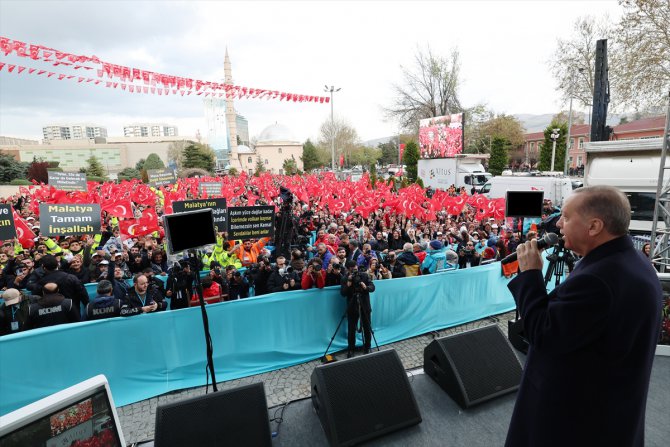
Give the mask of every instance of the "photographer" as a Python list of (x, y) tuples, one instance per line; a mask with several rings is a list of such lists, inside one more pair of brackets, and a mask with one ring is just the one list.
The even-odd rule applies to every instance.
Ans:
[(366, 273), (367, 273), (371, 280), (391, 279), (392, 277), (391, 272), (388, 267), (389, 266), (381, 265), (379, 260), (376, 258), (370, 259), (370, 264), (368, 269)]
[(226, 275), (228, 282), (228, 297), (227, 301), (240, 299), (249, 297), (249, 293), (250, 285), (246, 277), (245, 277), (231, 265), (226, 268)]
[(264, 257), (259, 260), (257, 273), (256, 273), (254, 281), (254, 296), (260, 296), (269, 293), (268, 287), (268, 283), (270, 276), (272, 272), (272, 267), (269, 259)]
[(351, 260), (347, 262), (347, 272), (341, 283), (341, 295), (347, 298), (348, 340), (348, 347), (347, 358), (353, 357), (354, 353), (356, 337), (356, 329), (359, 318), (361, 319), (361, 324), (363, 331), (363, 337), (364, 353), (369, 353), (371, 344), (371, 309), (369, 293), (375, 291), (375, 286), (366, 273), (359, 271), (357, 263)]
[(281, 292), (289, 290), (301, 290), (301, 285), (300, 278), (290, 265), (285, 267), (275, 268), (272, 272), (268, 281), (268, 292)]
[[(192, 294), (193, 294), (192, 286), (194, 281), (194, 275), (191, 271), (191, 267), (188, 261), (183, 260), (178, 263), (175, 263), (172, 269), (170, 269), (166, 283), (168, 292), (165, 293), (171, 298), (170, 306), (171, 310), (180, 309), (189, 307)], [(152, 276), (147, 271), (146, 275), (149, 282), (149, 287), (154, 287), (160, 291), (159, 287), (154, 282)], [(157, 279), (154, 281), (161, 281)]]
[(369, 266), (370, 260), (377, 257), (376, 253), (371, 249), (371, 245), (366, 242), (363, 246), (363, 253), (358, 257), (357, 261), (357, 265), (363, 270), (367, 270)]
[(327, 270), (326, 271), (326, 280), (325, 285), (326, 287), (338, 285), (341, 285), (342, 279), (342, 266), (343, 266), (338, 257), (332, 257)]
[[(398, 260), (398, 257), (395, 252), (389, 252), (382, 264), (383, 269), (388, 270), (391, 274), (392, 278), (398, 278), (405, 277), (406, 275), (403, 267), (403, 263)], [(406, 248), (412, 249), (412, 245), (410, 243), (406, 243), (404, 247), (407, 246)], [(409, 255), (414, 256), (410, 251)], [(382, 273), (385, 277), (385, 274), (382, 270)], [(418, 265), (418, 259), (417, 262)]]
[(458, 253), (459, 257), (458, 260), (459, 268), (461, 269), (478, 266), (480, 263), (480, 254), (475, 250), (473, 241), (467, 241), (464, 246), (464, 247), (460, 249)]
[(311, 259), (307, 268), (305, 272), (303, 272), (301, 282), (302, 289), (309, 289), (315, 287), (320, 289), (325, 286), (326, 275), (326, 271), (322, 267), (322, 262), (320, 258), (316, 257)]

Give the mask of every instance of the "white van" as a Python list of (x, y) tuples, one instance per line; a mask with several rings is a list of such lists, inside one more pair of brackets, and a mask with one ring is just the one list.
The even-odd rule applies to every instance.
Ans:
[(544, 198), (551, 200), (554, 206), (561, 206), (566, 198), (571, 194), (573, 189), (571, 179), (566, 177), (529, 176), (525, 177), (517, 176), (497, 176), (490, 179), (487, 183), (483, 185), (479, 192), (488, 198), (492, 199), (505, 197), (508, 190), (513, 191), (519, 191), (540, 190), (544, 191)]

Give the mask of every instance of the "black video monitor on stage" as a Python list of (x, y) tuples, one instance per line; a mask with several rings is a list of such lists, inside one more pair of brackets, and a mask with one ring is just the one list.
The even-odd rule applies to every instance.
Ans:
[(522, 218), (542, 218), (544, 191), (540, 190), (524, 191), (507, 191), (506, 193), (506, 200), (505, 204), (506, 208), (505, 213), (505, 217)]
[(175, 253), (216, 243), (216, 234), (214, 226), (212, 209), (208, 208), (199, 210), (167, 215), (163, 216), (166, 235), (169, 251)]

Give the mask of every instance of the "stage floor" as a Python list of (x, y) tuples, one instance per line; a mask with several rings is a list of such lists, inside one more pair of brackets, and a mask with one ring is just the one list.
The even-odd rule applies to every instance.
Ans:
[[(409, 445), (446, 447), (451, 446), (500, 446), (504, 443), (515, 400), (516, 393), (509, 394), (463, 411), (440, 387), (419, 369), (410, 372), (410, 383), (415, 395), (423, 420), (420, 424), (370, 441), (364, 444), (370, 446), (405, 446)], [(307, 398), (289, 403), (283, 412), (283, 421), (279, 426), (276, 422), (271, 423), (272, 430), (278, 432), (273, 441), (274, 446), (327, 446), (327, 440), (312, 405), (311, 400)], [(647, 447), (666, 446), (670, 436), (670, 426), (667, 417), (670, 406), (670, 388), (667, 383), (670, 372), (670, 357), (656, 356), (654, 363), (647, 406), (645, 441)], [(273, 419), (281, 415), (282, 407), (269, 408), (269, 418)], [(142, 443), (141, 446), (151, 447), (153, 443)]]

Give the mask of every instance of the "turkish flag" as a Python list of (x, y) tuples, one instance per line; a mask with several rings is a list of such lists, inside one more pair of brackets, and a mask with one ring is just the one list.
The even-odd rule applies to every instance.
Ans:
[(121, 234), (125, 236), (132, 237), (138, 236), (135, 234), (135, 230), (138, 225), (137, 219), (128, 219), (126, 220), (119, 220), (119, 229)]
[(339, 162), (341, 168), (342, 167), (344, 166), (344, 158), (343, 154), (341, 154)]
[(401, 163), (402, 163), (404, 150), (405, 150), (405, 145), (406, 144), (402, 143), (400, 144), (399, 145), (399, 154)]
[(109, 214), (113, 216), (125, 218), (133, 218), (134, 216), (131, 201), (127, 199), (122, 201), (111, 201), (101, 206), (101, 211), (105, 211)]
[(25, 248), (32, 248), (35, 244), (34, 239), (35, 235), (29, 225), (21, 218), (17, 212), (13, 208), (13, 214), (17, 238), (22, 246)]

